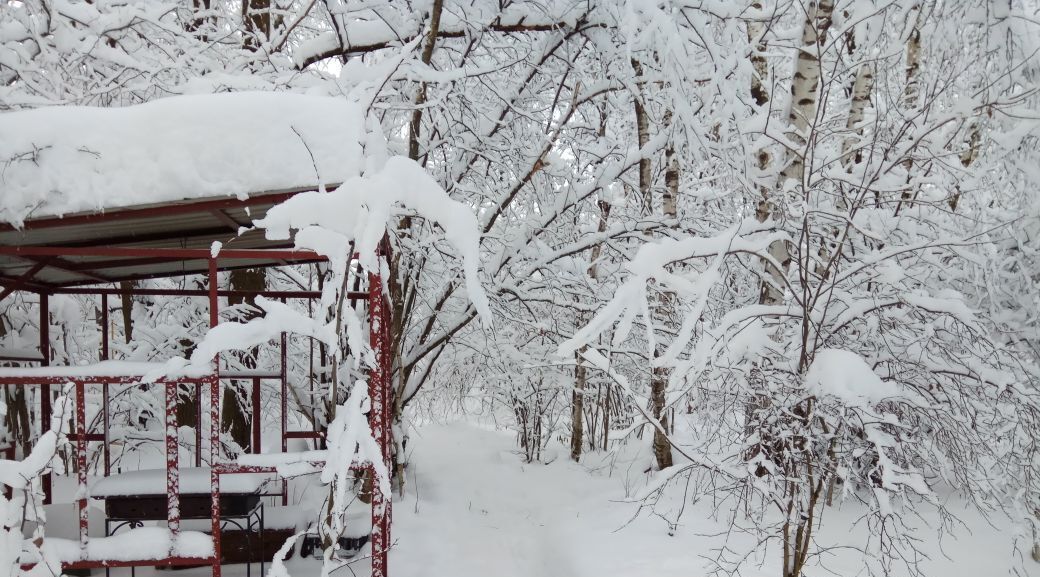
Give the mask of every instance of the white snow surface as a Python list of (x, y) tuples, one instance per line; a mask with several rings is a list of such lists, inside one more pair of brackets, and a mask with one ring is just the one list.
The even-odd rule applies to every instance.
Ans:
[[(166, 495), (166, 469), (147, 469), (115, 474), (101, 478), (90, 487), (90, 494), (94, 497), (137, 495)], [(267, 482), (273, 479), (273, 475), (265, 473), (249, 473), (221, 475), (220, 486), (222, 493), (233, 494), (245, 494), (259, 492)], [(196, 468), (181, 468), (179, 481), (181, 492), (185, 494), (210, 493), (210, 469), (206, 467)]]
[(882, 380), (860, 355), (849, 351), (836, 349), (820, 349), (816, 354), (814, 360), (805, 377), (805, 382), (809, 391), (820, 396), (834, 396), (848, 406), (871, 406), (880, 401), (901, 396), (901, 390), (895, 383)]
[[(467, 423), (423, 426), (414, 430), (409, 449), (412, 453), (405, 496), (395, 497), (390, 568), (395, 577), (441, 576), (468, 577), (587, 577), (626, 576), (685, 577), (711, 574), (713, 556), (725, 536), (727, 507), (717, 512), (710, 503), (688, 504), (672, 537), (664, 520), (647, 511), (637, 515), (638, 504), (625, 501), (655, 479), (642, 473), (646, 455), (589, 453), (577, 465), (567, 459), (567, 448), (554, 444), (547, 449), (547, 463), (524, 464), (516, 452), (514, 434)], [(924, 558), (922, 572), (929, 577), (969, 577), (1008, 575), (1017, 567), (1023, 577), (1040, 577), (1040, 566), (1026, 557), (1022, 566), (1011, 551), (1013, 530), (1007, 518), (994, 514), (986, 519), (952, 499), (947, 505), (962, 519), (942, 541), (928, 524), (935, 512), (922, 508), (923, 520), (907, 519), (918, 529)], [(854, 525), (864, 511), (852, 498), (824, 511), (824, 547), (864, 543), (867, 536), (862, 524)], [(860, 552), (839, 547), (806, 569), (806, 576), (866, 574)], [(746, 577), (773, 577), (780, 573), (779, 551), (771, 548), (768, 556), (753, 555), (740, 573)], [(309, 518), (296, 507), (267, 507), (266, 525), (297, 528)], [(291, 577), (320, 575), (320, 560), (300, 559), (298, 552), (284, 564)], [(347, 529), (366, 528), (367, 506), (353, 503)], [(733, 533), (731, 546), (739, 550), (753, 546), (753, 537)], [(47, 537), (48, 544), (79, 554), (78, 543)], [(207, 577), (209, 566), (176, 571), (178, 577)], [(225, 577), (245, 577), (245, 564), (224, 566)], [(660, 511), (672, 518), (679, 505), (679, 490)], [(169, 572), (146, 567), (136, 570), (139, 577), (165, 577)], [(358, 577), (369, 576), (367, 558), (350, 566)], [(320, 504), (325, 494), (314, 486), (307, 492)], [(892, 577), (908, 577), (906, 570), (895, 566)], [(58, 499), (72, 499), (72, 491), (58, 491)], [(150, 527), (161, 541), (165, 527)], [(69, 521), (75, 518), (72, 505), (67, 504)], [(156, 543), (150, 535), (144, 542), (149, 548)]]
[(252, 193), (336, 184), (358, 174), (363, 167), (364, 112), (357, 103), (344, 99), (284, 93), (245, 93), (175, 96), (125, 108), (55, 107), (4, 113), (0, 115), (0, 221), (19, 225), (29, 218), (118, 208), (127, 206), (217, 196), (246, 196)]
[(107, 537), (93, 537), (88, 539), (86, 555), (83, 555), (78, 541), (59, 538), (46, 538), (44, 548), (45, 553), (48, 548), (62, 561), (92, 560), (129, 561), (159, 559), (168, 557), (171, 552), (178, 556), (197, 558), (211, 557), (213, 553), (213, 543), (209, 535), (193, 531), (183, 531), (174, 538), (167, 527), (139, 527)]

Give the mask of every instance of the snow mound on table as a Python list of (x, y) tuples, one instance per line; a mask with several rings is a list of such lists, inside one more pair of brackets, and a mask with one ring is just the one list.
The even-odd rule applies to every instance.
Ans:
[(18, 226), (28, 218), (214, 196), (227, 196), (335, 184), (357, 174), (364, 168), (364, 111), (355, 101), (284, 93), (253, 93), (245, 92), (171, 97), (125, 108), (55, 107), (0, 114), (0, 220)]
[(883, 400), (902, 396), (902, 392), (895, 383), (882, 380), (860, 355), (849, 351), (834, 349), (820, 349), (816, 354), (814, 360), (805, 377), (805, 383), (808, 390), (821, 397), (828, 396), (835, 397), (848, 406), (870, 407)]
[(44, 548), (49, 548), (60, 561), (69, 562), (84, 560), (107, 561), (136, 561), (165, 559), (172, 553), (179, 557), (202, 558), (212, 557), (214, 551), (212, 537), (201, 532), (185, 531), (175, 536), (165, 527), (141, 527), (107, 537), (89, 538), (85, 557), (78, 541), (65, 539), (51, 538), (45, 539)]

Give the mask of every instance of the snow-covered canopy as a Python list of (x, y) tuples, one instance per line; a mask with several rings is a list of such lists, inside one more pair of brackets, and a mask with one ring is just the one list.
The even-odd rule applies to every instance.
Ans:
[(17, 226), (29, 218), (215, 196), (244, 196), (259, 192), (312, 187), (339, 183), (360, 173), (364, 165), (364, 110), (351, 100), (282, 93), (226, 93), (172, 97), (124, 108), (54, 107), (0, 114), (0, 220)]

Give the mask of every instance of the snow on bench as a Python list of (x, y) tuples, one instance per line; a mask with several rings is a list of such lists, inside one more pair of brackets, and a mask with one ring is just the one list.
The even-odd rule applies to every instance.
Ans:
[(167, 527), (140, 527), (108, 537), (88, 538), (85, 557), (78, 540), (47, 537), (44, 546), (52, 551), (62, 563), (70, 563), (81, 561), (112, 561), (123, 562), (158, 560), (169, 558), (172, 551), (173, 556), (204, 559), (214, 556), (213, 540), (209, 534), (193, 531), (182, 531), (175, 539)]
[[(165, 469), (149, 469), (115, 474), (97, 480), (90, 488), (90, 495), (95, 498), (166, 495), (167, 473)], [(271, 474), (263, 473), (221, 474), (220, 488), (221, 494), (253, 494), (261, 492), (265, 485), (275, 479)], [(180, 468), (179, 482), (181, 494), (209, 494), (211, 490), (211, 470), (207, 467), (199, 468)]]
[(310, 450), (312, 451), (257, 454), (245, 454), (238, 457), (237, 464), (244, 467), (266, 467), (273, 468), (279, 476), (286, 479), (320, 472), (321, 468), (327, 460), (328, 451), (322, 450)]

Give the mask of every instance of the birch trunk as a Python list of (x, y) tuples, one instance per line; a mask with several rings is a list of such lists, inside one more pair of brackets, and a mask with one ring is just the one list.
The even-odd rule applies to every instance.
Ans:
[[(571, 458), (575, 461), (579, 461), (584, 440), (584, 393), (587, 387), (587, 368), (581, 364), (584, 347), (576, 353), (575, 362), (575, 383), (572, 395), (571, 428)], [(602, 252), (602, 244), (595, 244), (591, 250), (591, 256), (588, 274), (594, 281), (598, 280), (598, 261)], [(598, 233), (602, 233), (606, 230), (611, 206), (608, 202), (601, 200), (597, 204), (600, 211), (600, 215), (597, 227)], [(604, 416), (603, 423), (605, 427), (609, 425), (608, 417)], [(595, 439), (591, 438), (590, 447), (595, 448)], [(605, 131), (605, 128), (601, 128), (601, 137)], [(579, 324), (583, 324), (586, 320), (582, 319)]]
[[(906, 52), (906, 82), (901, 100), (904, 109), (912, 109), (917, 106), (919, 99), (919, 79), (921, 40), (921, 30), (932, 2), (921, 3), (917, 2), (910, 8), (911, 13), (916, 13), (914, 17), (914, 24), (907, 41)], [(909, 150), (902, 166), (907, 173), (906, 180), (907, 185), (895, 210), (895, 214), (898, 215), (904, 203), (910, 203), (914, 196), (911, 185), (911, 174), (913, 167), (912, 150)]]
[(580, 460), (584, 438), (583, 424), (584, 420), (584, 393), (587, 382), (587, 370), (582, 361), (580, 352), (575, 353), (575, 384), (572, 391), (571, 432), (571, 459), (576, 462)]
[[(652, 374), (651, 387), (651, 404), (652, 414), (662, 427), (654, 430), (653, 448), (658, 468), (663, 470), (673, 465), (674, 461), (669, 440), (667, 434), (670, 429), (669, 415), (666, 409), (669, 371), (662, 367), (655, 367)], [(677, 219), (677, 206), (679, 190), (679, 167), (674, 148), (670, 145), (665, 151), (665, 189), (663, 197), (663, 213), (666, 218), (673, 221)], [(662, 292), (656, 312), (660, 322), (667, 324), (674, 306), (675, 294), (668, 292)], [(659, 343), (655, 356), (660, 356), (664, 351), (664, 345)], [(665, 119), (666, 126), (670, 123), (671, 116), (670, 110)]]
[(857, 73), (852, 89), (849, 114), (846, 124), (846, 129), (848, 133), (842, 144), (842, 163), (846, 171), (851, 171), (852, 167), (862, 161), (862, 153), (858, 147), (863, 133), (862, 123), (865, 117), (865, 112), (869, 104), (874, 84), (875, 71), (873, 62), (865, 62), (858, 68)]
[[(639, 180), (639, 188), (643, 205), (644, 213), (649, 214), (653, 213), (651, 182), (651, 160), (645, 157), (640, 159), (638, 168)], [(649, 139), (649, 118), (642, 99), (642, 89), (640, 88), (634, 100), (634, 109), (636, 118), (637, 142), (640, 149), (644, 149)], [(633, 59), (631, 63), (636, 77), (636, 81), (641, 87), (643, 79), (643, 69), (641, 63)]]

